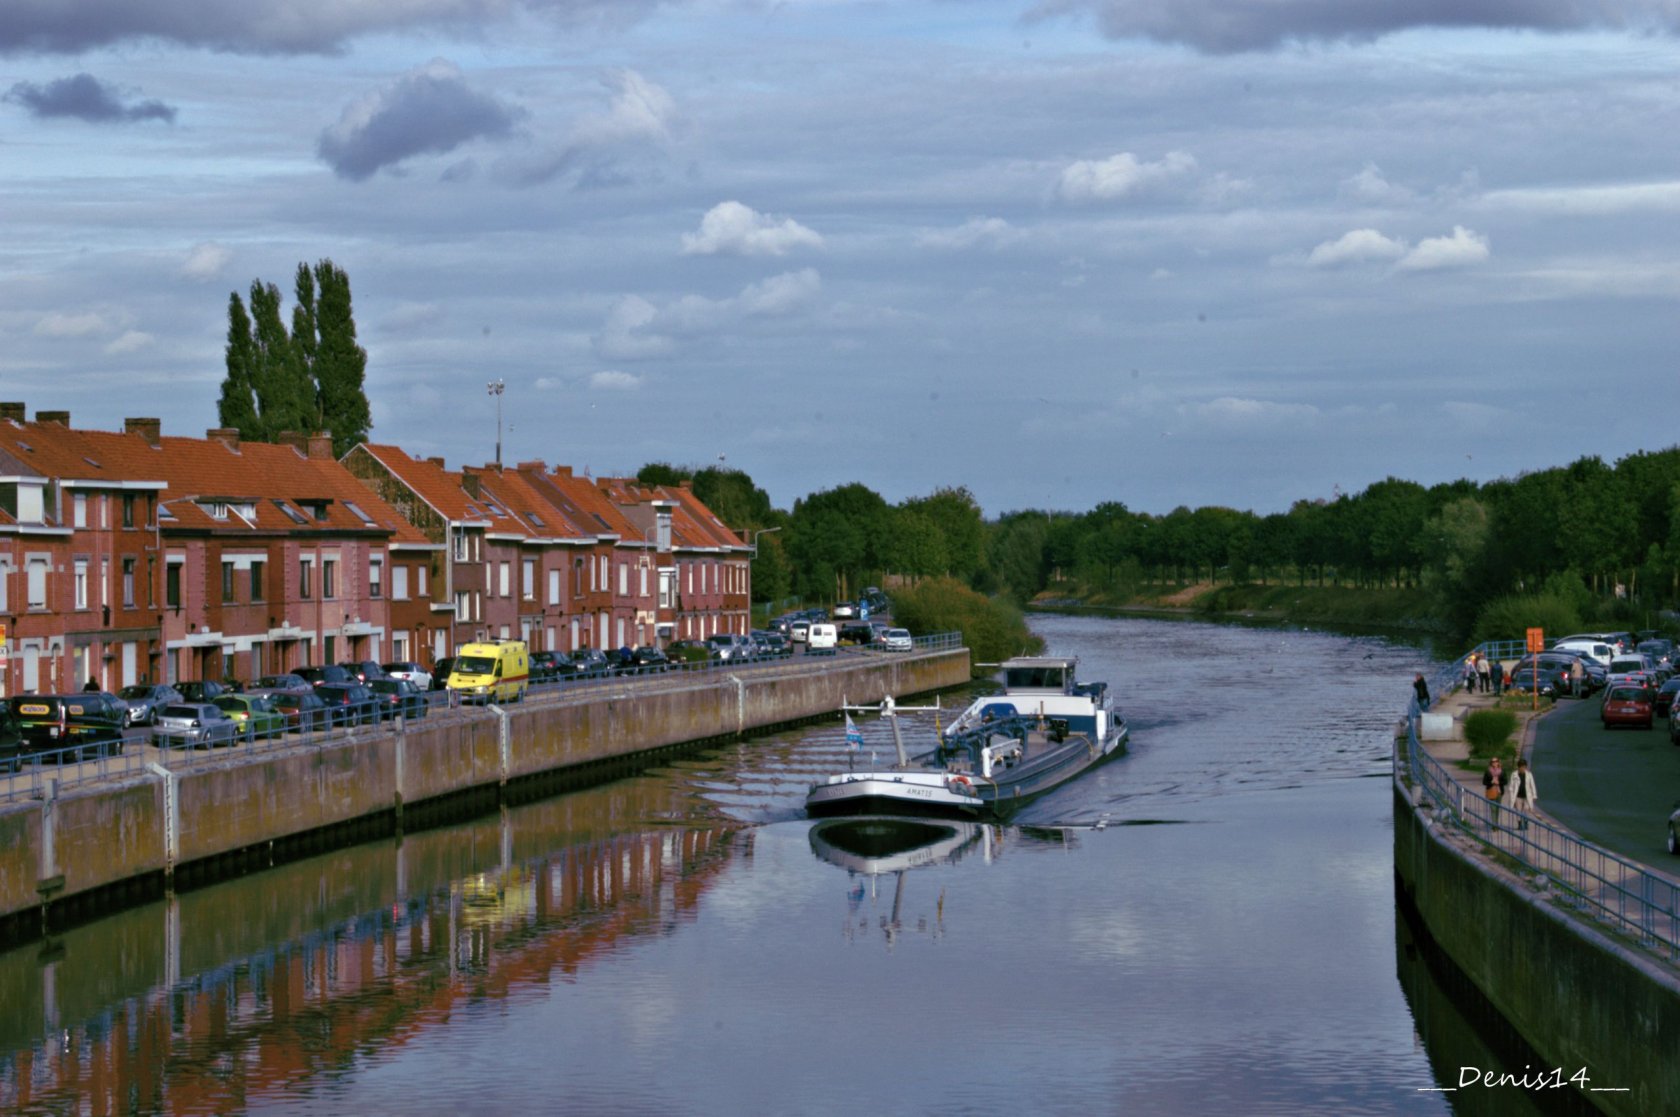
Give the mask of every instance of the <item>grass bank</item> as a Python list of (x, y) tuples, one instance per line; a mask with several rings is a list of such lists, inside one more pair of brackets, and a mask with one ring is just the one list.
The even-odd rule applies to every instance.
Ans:
[(1081, 609), (1137, 615), (1158, 615), (1313, 625), (1450, 635), (1450, 626), (1436, 613), (1437, 603), (1428, 591), (1421, 589), (1362, 589), (1347, 587), (1240, 584), (1173, 587), (1118, 599), (1101, 595), (1087, 596), (1051, 589), (1034, 600), (1033, 609)]

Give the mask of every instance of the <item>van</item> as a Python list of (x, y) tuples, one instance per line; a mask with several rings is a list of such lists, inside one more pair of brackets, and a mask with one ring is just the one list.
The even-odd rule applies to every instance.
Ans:
[(810, 624), (807, 633), (807, 651), (814, 654), (834, 654), (838, 641), (837, 627), (833, 623), (818, 622)]
[(505, 641), (466, 644), (459, 647), (447, 680), (447, 688), (464, 702), (497, 703), (522, 701), (529, 682), (529, 655), (527, 645), (522, 641)]
[(35, 750), (71, 750), (57, 753), (55, 760), (76, 760), (122, 753), (122, 729), (126, 721), (126, 706), (120, 699), (102, 692), (79, 692), (70, 694), (29, 694), (12, 697), (8, 704), (10, 714), (14, 718), (24, 747)]
[(1557, 650), (1574, 652), (1582, 655), (1607, 668), (1611, 660), (1617, 653), (1610, 644), (1596, 637), (1586, 636), (1575, 636), (1563, 639), (1553, 646)]

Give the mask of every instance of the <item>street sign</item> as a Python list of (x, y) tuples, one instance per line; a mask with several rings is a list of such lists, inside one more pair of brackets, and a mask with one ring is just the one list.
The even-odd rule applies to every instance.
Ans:
[(1544, 633), (1542, 628), (1532, 627), (1526, 630), (1526, 650), (1531, 653), (1538, 653), (1545, 650)]

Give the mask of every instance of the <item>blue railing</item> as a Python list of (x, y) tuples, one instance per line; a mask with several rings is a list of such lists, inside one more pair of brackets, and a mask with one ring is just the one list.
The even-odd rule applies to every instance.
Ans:
[(1671, 962), (1680, 961), (1680, 887), (1634, 862), (1596, 846), (1533, 815), (1521, 813), (1481, 796), (1475, 787), (1465, 785), (1424, 749), (1417, 734), (1420, 711), (1415, 700), (1409, 708), (1405, 736), (1396, 738), (1393, 760), (1394, 779), (1412, 794), (1415, 805), (1433, 805), (1439, 818), (1465, 835), (1517, 861), (1565, 903)]
[[(262, 736), (243, 726), (226, 738), (206, 743), (149, 731), (115, 742), (65, 747), (0, 758), (0, 802), (45, 798), (52, 783), (59, 789), (108, 780), (144, 777), (152, 763), (174, 770), (221, 762), (232, 756), (275, 749), (323, 748), (371, 733), (395, 733), (396, 712), (381, 702), (312, 710), (284, 731)], [(903, 656), (875, 646), (841, 646), (834, 657), (767, 655), (738, 660), (672, 664), (668, 667), (636, 668), (588, 677), (571, 677), (531, 684), (526, 695), (527, 701), (560, 702), (570, 695), (601, 688), (663, 679), (671, 682), (704, 681), (745, 671), (788, 669), (819, 671), (851, 659)], [(914, 653), (947, 651), (963, 647), (960, 632), (949, 632), (914, 638)], [(423, 692), (424, 716), (461, 705), (460, 695), (447, 689)]]

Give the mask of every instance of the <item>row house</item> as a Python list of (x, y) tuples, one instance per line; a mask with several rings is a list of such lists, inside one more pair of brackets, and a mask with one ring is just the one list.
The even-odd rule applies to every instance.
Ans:
[(157, 418), (129, 419), (122, 433), (73, 429), (65, 412), (41, 412), (29, 423), (22, 404), (0, 404), (0, 613), (5, 616), (7, 657), (0, 681), (6, 694), (78, 688), (90, 679), (107, 690), (137, 683), (228, 677), (250, 678), (315, 663), (385, 657), (392, 649), (390, 611), (397, 584), (391, 557), (401, 548), (424, 549), (428, 541), (395, 510), (374, 497), (332, 457), (329, 437), (289, 436), (285, 444), (245, 443), (232, 430), (212, 430), (202, 439), (163, 436)]

